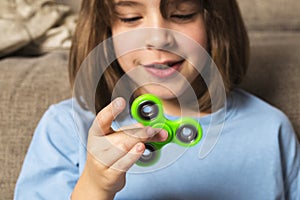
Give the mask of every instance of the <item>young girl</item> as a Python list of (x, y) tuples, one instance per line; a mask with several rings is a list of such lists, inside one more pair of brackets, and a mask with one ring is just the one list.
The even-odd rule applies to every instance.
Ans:
[[(244, 77), (247, 68), (249, 51), (247, 34), (235, 0), (92, 0), (83, 1), (70, 58), (69, 72), (76, 98), (64, 101), (50, 107), (41, 120), (36, 130), (16, 186), (15, 199), (176, 199), (300, 199), (300, 147), (291, 124), (284, 114), (273, 107), (237, 87)], [(139, 87), (135, 90), (122, 84), (134, 97), (147, 93), (154, 94), (162, 100), (165, 114), (171, 119), (182, 117), (182, 107), (189, 107), (190, 93), (191, 89), (197, 98), (198, 108), (189, 111), (188, 115), (198, 120), (205, 134), (221, 124), (211, 126), (210, 119), (221, 111), (226, 111), (221, 127), (222, 134), (218, 135), (209, 154), (199, 160), (199, 149), (207, 140), (187, 149), (170, 164), (156, 170), (145, 173), (129, 173), (143, 154), (146, 142), (161, 142), (169, 139), (166, 130), (134, 124), (126, 127), (113, 127), (114, 122), (123, 113), (130, 102), (128, 98), (114, 97), (113, 93), (118, 82), (126, 75)], [(95, 75), (95, 71), (86, 70), (80, 66), (97, 45), (112, 37), (113, 49), (103, 45), (104, 53), (98, 52), (101, 59), (117, 56), (117, 59), (108, 66), (96, 86), (94, 98), (90, 99), (87, 90), (92, 84), (88, 76), (78, 81), (81, 68), (91, 77)], [(189, 61), (189, 45), (183, 45), (177, 34), (183, 35), (204, 48), (212, 58), (222, 78), (222, 86), (203, 75), (209, 75), (204, 68), (198, 68)], [(138, 40), (142, 47), (125, 54), (120, 53), (123, 47)], [(135, 33), (140, 30), (126, 41), (118, 41), (118, 36), (128, 32)], [(188, 49), (184, 56), (180, 55), (180, 49)], [(220, 88), (224, 88), (226, 99), (222, 97)], [(216, 93), (221, 101), (214, 101)]]

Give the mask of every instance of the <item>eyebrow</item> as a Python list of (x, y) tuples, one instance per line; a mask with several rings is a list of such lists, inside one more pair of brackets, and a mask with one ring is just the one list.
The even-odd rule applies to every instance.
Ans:
[(124, 7), (128, 6), (131, 7), (141, 5), (141, 3), (137, 1), (125, 0), (121, 0), (114, 4), (115, 7)]

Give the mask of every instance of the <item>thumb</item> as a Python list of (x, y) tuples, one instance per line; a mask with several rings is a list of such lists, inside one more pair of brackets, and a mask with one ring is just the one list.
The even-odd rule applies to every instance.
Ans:
[(119, 97), (115, 99), (111, 102), (111, 103), (102, 109), (97, 115), (93, 123), (90, 131), (91, 131), (96, 135), (106, 135), (112, 132), (111, 126), (114, 119), (124, 110), (126, 103), (126, 102), (123, 97)]

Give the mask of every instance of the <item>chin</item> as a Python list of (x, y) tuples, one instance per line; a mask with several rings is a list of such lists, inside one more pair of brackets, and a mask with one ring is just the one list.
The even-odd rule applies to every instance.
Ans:
[(175, 99), (182, 95), (184, 92), (184, 90), (179, 88), (179, 87), (174, 88), (168, 87), (161, 85), (148, 85), (144, 87), (143, 87), (142, 91), (144, 91), (141, 93), (149, 93), (154, 95), (162, 99)]

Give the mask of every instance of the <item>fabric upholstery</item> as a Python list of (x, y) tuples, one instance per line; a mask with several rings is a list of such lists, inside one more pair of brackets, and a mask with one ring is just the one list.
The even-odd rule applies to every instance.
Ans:
[(250, 33), (251, 50), (250, 64), (247, 75), (242, 85), (246, 89), (266, 101), (282, 110), (290, 119), (300, 139), (300, 88), (299, 90), (300, 82), (300, 59), (299, 55), (300, 45), (300, 34), (292, 32), (281, 32), (273, 33), (275, 32), (259, 33)]
[(237, 0), (239, 4), (242, 13), (244, 17), (244, 20), (250, 30), (259, 30), (263, 31), (270, 30), (299, 30), (300, 26), (300, 14), (299, 10), (300, 6), (300, 1), (294, 0), (269, 0), (271, 1), (253, 0), (249, 1), (245, 0)]
[(68, 56), (67, 52), (55, 52), (39, 57), (32, 57), (28, 58), (16, 57), (7, 58), (0, 61), (0, 112), (0, 161), (0, 199), (12, 199), (14, 185), (20, 171), (22, 163), (31, 139), (34, 130), (40, 118), (49, 105), (71, 96), (67, 73), (67, 62)]

